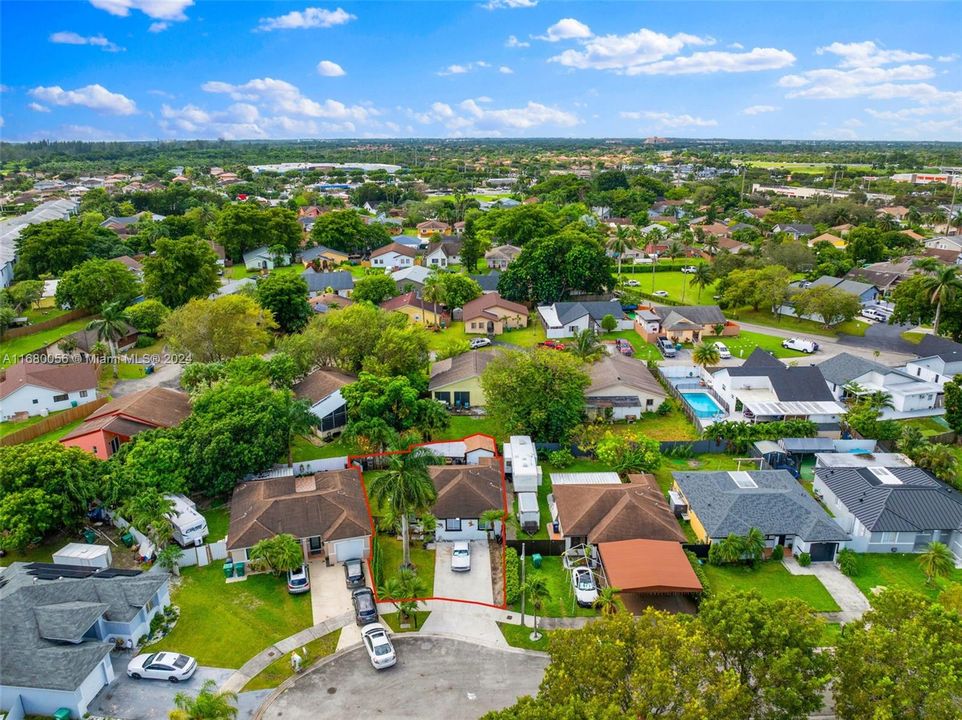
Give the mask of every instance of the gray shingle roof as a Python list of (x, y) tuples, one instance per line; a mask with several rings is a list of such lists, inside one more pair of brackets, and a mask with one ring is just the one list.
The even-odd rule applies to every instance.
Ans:
[(729, 472), (721, 471), (697, 472), (672, 472), (673, 478), (689, 502), (690, 509), (697, 516), (710, 538), (718, 538), (733, 534), (744, 537), (753, 526), (767, 535), (796, 535), (806, 542), (831, 542), (848, 540), (848, 536), (788, 472), (778, 470), (744, 472), (758, 487), (744, 488), (738, 486)]
[(822, 276), (811, 283), (811, 287), (822, 286), (826, 286), (830, 287), (859, 296), (875, 288), (875, 285), (854, 280), (829, 276)]
[(816, 365), (826, 381), (841, 386), (869, 372), (889, 373), (894, 370), (879, 363), (865, 359), (843, 352)]
[(919, 467), (889, 467), (885, 470), (903, 484), (884, 484), (870, 468), (855, 468), (816, 468), (816, 477), (821, 480), (867, 529), (873, 532), (914, 532), (930, 530), (952, 530), (962, 528), (962, 495)]
[(774, 391), (780, 402), (806, 401), (811, 402), (831, 402), (835, 399), (828, 387), (824, 377), (817, 366), (798, 366), (788, 367), (769, 353), (760, 348), (756, 348), (742, 366), (725, 368), (731, 377), (768, 377)]
[(610, 314), (617, 319), (624, 319), (624, 313), (619, 303), (604, 301), (587, 301), (585, 302), (556, 302), (554, 307), (561, 325), (568, 325), (587, 314), (596, 322), (600, 322), (606, 315)]
[(109, 608), (108, 604), (78, 601), (69, 601), (57, 604), (37, 607), (34, 611), (40, 636), (46, 640), (76, 643), (81, 641), (84, 634)]
[(479, 284), (484, 292), (490, 292), (497, 291), (501, 273), (498, 271), (494, 271), (487, 274), (481, 275), (471, 275), (469, 276)]
[(656, 306), (653, 309), (663, 321), (668, 319), (672, 314), (676, 314), (695, 324), (703, 326), (707, 325), (724, 324), (726, 320), (719, 306), (715, 305), (706, 305), (702, 306), (684, 306), (678, 307)]
[(333, 288), (334, 292), (341, 290), (351, 290), (354, 286), (354, 279), (352, 273), (345, 271), (321, 272), (316, 272), (312, 270), (307, 270), (300, 275), (307, 283), (310, 292), (322, 292), (328, 287)]

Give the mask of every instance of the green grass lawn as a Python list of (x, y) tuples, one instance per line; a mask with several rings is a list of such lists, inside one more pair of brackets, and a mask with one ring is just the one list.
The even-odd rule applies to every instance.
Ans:
[[(658, 291), (668, 292), (667, 299), (688, 305), (711, 304), (716, 302), (713, 298), (716, 282), (702, 289), (699, 298), (699, 288), (691, 283), (692, 275), (676, 271), (670, 271), (652, 272), (644, 266), (623, 266), (622, 273), (624, 277), (639, 281), (640, 285), (636, 289), (648, 294)], [(698, 264), (698, 261), (677, 262), (679, 265)], [(650, 301), (657, 303), (657, 299)]]
[[(315, 438), (310, 438), (303, 436), (297, 436), (292, 443), (293, 453), (293, 459), (294, 463), (318, 459), (336, 457), (359, 453), (360, 449), (340, 438), (336, 439), (330, 442), (325, 442)], [(278, 460), (286, 463), (287, 457)]]
[(62, 532), (47, 537), (39, 544), (21, 551), (13, 549), (5, 551), (4, 557), (0, 557), (0, 567), (7, 566), (14, 562), (53, 562), (52, 553), (70, 542), (84, 542), (79, 535), (75, 537)]
[(544, 630), (540, 630), (542, 637), (537, 641), (531, 641), (530, 636), (532, 629), (528, 627), (509, 623), (503, 623), (499, 622), (498, 625), (506, 641), (513, 647), (544, 652), (547, 651), (549, 639), (549, 632)]
[(962, 582), (962, 570), (955, 568), (948, 578), (936, 579), (932, 584), (928, 584), (918, 562), (918, 554), (869, 553), (858, 554), (858, 573), (851, 578), (871, 602), (873, 595), (873, 589), (881, 587), (900, 587), (921, 593), (934, 599), (949, 582)]
[(44, 442), (57, 442), (66, 435), (84, 422), (83, 417), (60, 428), (56, 429), (30, 440), (27, 444), (32, 444)]
[(635, 352), (633, 357), (641, 361), (658, 361), (663, 359), (660, 353), (653, 344), (645, 342), (638, 333), (633, 330), (624, 330), (616, 332), (603, 334), (601, 340), (612, 340), (620, 338), (628, 341), (632, 346)]
[[(525, 560), (525, 568), (526, 578), (540, 575), (544, 577), (548, 588), (548, 596), (538, 614), (544, 617), (593, 617), (598, 615), (597, 611), (592, 608), (581, 608), (576, 604), (570, 572), (564, 569), (561, 557), (546, 556), (542, 558), (542, 566), (539, 570), (535, 568), (530, 555)], [(529, 600), (526, 606), (526, 612), (531, 614), (534, 610)], [(520, 612), (520, 602), (511, 606), (511, 610)]]
[[(16, 422), (10, 421), (0, 423), (0, 437), (4, 437), (13, 433), (30, 427), (46, 419), (47, 418), (41, 415), (38, 415), (27, 418), (26, 420)], [(47, 417), (52, 417), (64, 411), (56, 411), (48, 414)]]
[[(546, 337), (541, 322), (529, 320), (529, 325), (525, 328), (507, 330), (501, 335), (496, 337), (499, 341), (523, 347), (532, 347), (545, 340)], [(484, 336), (476, 334), (469, 334), (464, 331), (464, 322), (457, 321), (452, 323), (442, 331), (429, 333), (428, 342), (429, 350), (440, 351), (453, 342), (460, 341), (470, 342), (472, 339)]]
[[(109, 392), (115, 383), (124, 380), (129, 380), (143, 378), (145, 375), (144, 370), (144, 366), (136, 363), (119, 362), (115, 364), (104, 363), (100, 375), (99, 390), (103, 393)], [(116, 367), (117, 377), (114, 376), (114, 371)]]
[(10, 340), (3, 340), (0, 344), (0, 367), (8, 367), (18, 361), (20, 357), (37, 351), (55, 342), (72, 333), (85, 328), (90, 321), (89, 317), (70, 322), (58, 327), (37, 332)]
[(621, 423), (612, 424), (611, 429), (615, 432), (620, 434), (631, 433), (638, 433), (659, 441), (682, 440), (697, 440), (699, 435), (695, 428), (681, 410), (675, 408), (667, 415), (661, 416), (656, 413), (644, 413), (639, 420), (631, 424)]
[(491, 418), (486, 416), (451, 415), (449, 427), (433, 436), (433, 440), (445, 440), (460, 439), (476, 433), (480, 433), (492, 436), (499, 442), (507, 441), (507, 437), (502, 428)]
[[(417, 574), (424, 580), (427, 590), (427, 597), (433, 597), (434, 593), (435, 561), (435, 550), (425, 550), (419, 542), (413, 542), (410, 550), (411, 560), (415, 567)], [(401, 541), (394, 537), (379, 534), (378, 539), (382, 552), (382, 564), (385, 582), (396, 573), (402, 564), (403, 560)]]
[(34, 324), (54, 319), (67, 314), (70, 310), (53, 307), (46, 307), (42, 308), (29, 308), (22, 313), (22, 317), (26, 317)]
[[(769, 311), (762, 309), (756, 311), (749, 307), (726, 311), (726, 317), (737, 322), (745, 322), (769, 326), (787, 331), (828, 336), (832, 337), (843, 334), (862, 336), (870, 325), (863, 321), (855, 319), (838, 325), (832, 328), (826, 328), (820, 323), (783, 315), (776, 318)], [(782, 342), (779, 337), (778, 342)]]
[[(805, 353), (784, 348), (780, 345), (784, 338), (748, 331), (742, 330), (738, 336), (718, 338), (718, 340), (726, 345), (732, 354), (732, 358), (746, 358), (758, 347), (771, 353), (777, 358), (791, 358), (808, 357)], [(708, 338), (707, 341), (711, 342), (715, 338)]]
[(835, 612), (841, 610), (837, 604), (816, 576), (808, 575), (791, 575), (780, 562), (767, 561), (760, 563), (756, 570), (746, 566), (720, 566), (704, 565), (712, 591), (718, 593), (753, 589), (758, 590), (767, 600), (786, 599), (803, 601), (817, 612)]
[[(821, 163), (794, 162), (788, 161), (784, 162), (769, 160), (743, 160), (741, 163), (750, 167), (790, 171), (795, 174), (800, 174), (823, 175), (830, 174), (832, 166)], [(848, 164), (845, 168), (854, 169), (866, 169), (871, 166), (867, 164)]]
[(227, 536), (229, 527), (229, 507), (226, 505), (207, 509), (201, 512), (207, 522), (209, 534), (207, 538), (208, 542), (214, 542), (222, 539)]
[(949, 432), (950, 428), (942, 417), (925, 417), (923, 418), (916, 418), (899, 421), (904, 426), (910, 426), (917, 427), (926, 436), (938, 435)]
[(915, 331), (906, 331), (902, 333), (901, 332), (900, 337), (906, 341), (912, 344), (919, 344), (926, 335), (928, 333), (924, 333)]
[(394, 633), (418, 632), (423, 626), (431, 611), (425, 611), (419, 610), (414, 613), (414, 618), (415, 622), (409, 627), (401, 628), (399, 621), (399, 612), (384, 613), (380, 615), (380, 621), (387, 625)]
[[(673, 484), (672, 471), (699, 471), (732, 470), (738, 469), (738, 464), (735, 457), (721, 453), (717, 454), (704, 454), (685, 459), (664, 457), (661, 466), (654, 471), (660, 488), (667, 493)], [(744, 462), (741, 469), (745, 469)]]
[(181, 614), (176, 626), (154, 649), (184, 653), (195, 657), (200, 665), (235, 669), (273, 643), (308, 627), (313, 623), (310, 594), (292, 595), (287, 592), (285, 579), (268, 574), (252, 575), (244, 582), (225, 583), (221, 562), (205, 567), (192, 567), (183, 569), (180, 584), (173, 592), (172, 603), (180, 608)]
[[(254, 677), (243, 687), (242, 692), (275, 688), (294, 675), (289, 653), (282, 656), (276, 660)], [(320, 660), (332, 654), (336, 651), (341, 630), (339, 629), (308, 643), (296, 650), (302, 659), (302, 668), (306, 669)]]

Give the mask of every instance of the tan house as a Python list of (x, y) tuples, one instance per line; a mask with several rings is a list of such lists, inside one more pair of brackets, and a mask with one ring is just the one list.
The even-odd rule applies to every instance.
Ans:
[(909, 208), (902, 206), (889, 206), (885, 207), (882, 207), (877, 210), (877, 215), (887, 215), (899, 221), (903, 221), (909, 212)]
[(813, 247), (820, 242), (828, 242), (837, 248), (841, 249), (846, 247), (847, 243), (845, 240), (831, 233), (827, 232), (809, 240), (808, 243), (809, 247)]
[(440, 234), (448, 234), (451, 230), (448, 224), (435, 220), (429, 220), (416, 225), (417, 232), (419, 238), (424, 239)]
[(412, 291), (386, 301), (379, 306), (384, 310), (400, 312), (408, 316), (411, 321), (419, 324), (432, 325), (450, 324), (450, 316), (441, 306), (430, 303), (417, 296), (416, 292)]
[(480, 381), (480, 376), (489, 363), (500, 354), (495, 351), (485, 351), (473, 350), (457, 356), (433, 363), (430, 369), (429, 391), (433, 399), (457, 407), (484, 407), (486, 399)]
[(648, 369), (644, 362), (618, 354), (605, 357), (589, 366), (588, 373), (591, 380), (590, 386), (584, 391), (586, 402), (586, 410), (589, 415), (605, 417), (615, 420), (636, 419), (646, 412), (654, 412), (667, 398), (666, 391)]
[[(737, 336), (740, 332), (740, 327), (737, 323), (727, 320), (717, 305), (672, 307), (671, 306), (639, 306), (636, 314), (634, 327), (637, 333), (648, 342), (653, 342), (660, 337), (667, 337), (677, 342), (688, 342), (697, 343), (703, 338)], [(722, 326), (721, 333), (716, 333), (717, 326)]]
[(492, 269), (503, 270), (521, 253), (521, 248), (508, 244), (495, 247), (487, 251), (484, 256), (487, 266)]
[(528, 309), (523, 305), (503, 299), (497, 292), (480, 295), (481, 296), (465, 304), (463, 311), (464, 329), (467, 334), (501, 335), (505, 329), (516, 329), (528, 326)]

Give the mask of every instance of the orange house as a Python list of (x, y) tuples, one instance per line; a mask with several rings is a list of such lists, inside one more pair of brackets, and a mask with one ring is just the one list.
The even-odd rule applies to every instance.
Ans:
[(176, 390), (160, 387), (155, 387), (128, 395), (112, 401), (87, 417), (84, 422), (60, 440), (61, 444), (70, 447), (78, 447), (101, 459), (107, 459), (123, 444), (137, 434), (146, 430), (171, 427), (179, 424), (191, 413), (187, 394)]

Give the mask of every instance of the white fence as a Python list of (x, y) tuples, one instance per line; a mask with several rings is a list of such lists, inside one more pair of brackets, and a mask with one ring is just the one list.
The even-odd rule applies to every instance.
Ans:
[(348, 465), (346, 455), (332, 458), (325, 458), (309, 461), (294, 463), (293, 467), (283, 464), (275, 465), (270, 469), (252, 476), (248, 479), (259, 480), (298, 475), (304, 475), (324, 471), (345, 469)]
[(202, 567), (218, 560), (224, 560), (228, 557), (226, 538), (215, 542), (194, 547), (184, 548), (184, 552), (178, 562), (178, 567), (182, 568), (196, 565)]

